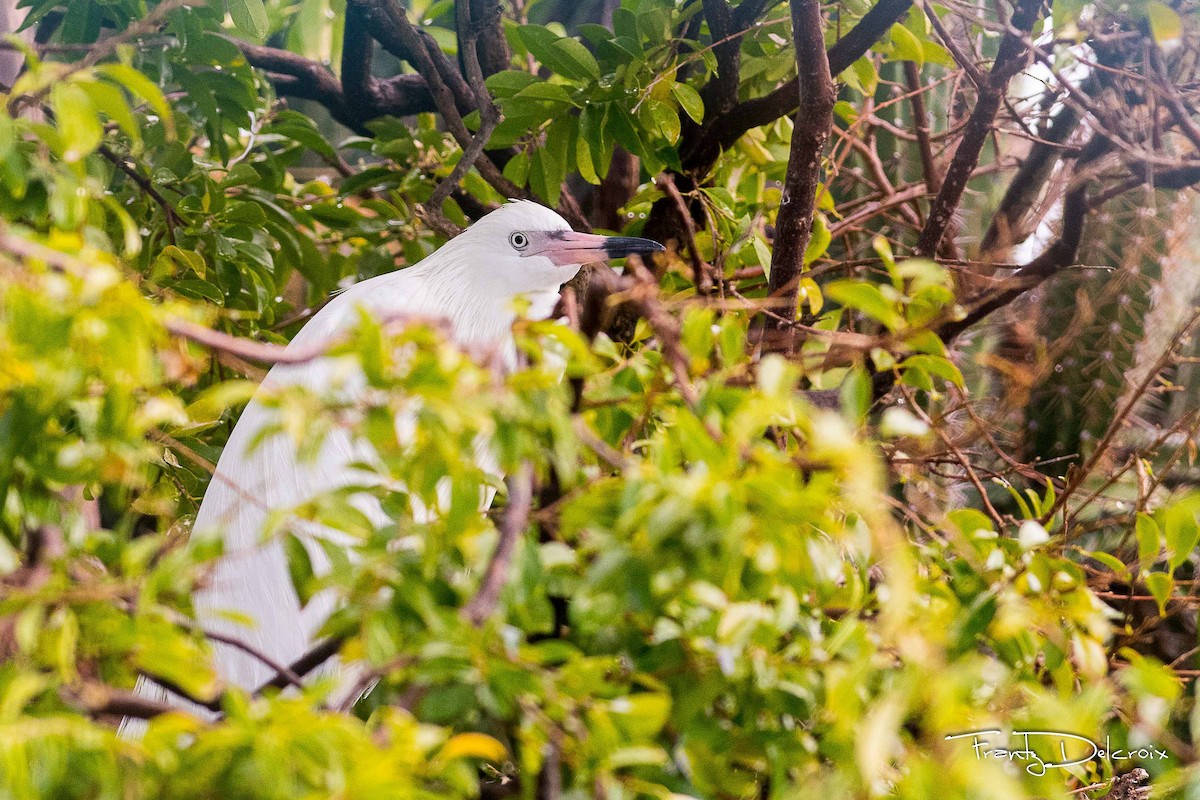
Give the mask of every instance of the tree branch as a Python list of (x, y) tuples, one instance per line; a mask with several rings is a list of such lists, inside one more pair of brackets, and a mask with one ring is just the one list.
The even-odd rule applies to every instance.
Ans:
[(922, 0), (921, 5), (922, 10), (934, 29), (942, 43), (951, 54), (956, 64), (961, 68), (976, 87), (983, 87), (987, 80), (972, 60), (963, 52), (954, 38), (945, 28), (940, 19), (927, 2)]
[(704, 87), (703, 96), (706, 112), (710, 109), (718, 115), (726, 115), (737, 103), (738, 91), (740, 83), (740, 58), (741, 38), (734, 26), (733, 12), (726, 0), (702, 0), (704, 15), (715, 44), (713, 50), (717, 63), (717, 73)]
[[(326, 108), (337, 122), (360, 134), (369, 134), (364, 122), (387, 115), (403, 116), (435, 110), (435, 105), (428, 85), (422, 75), (402, 74), (382, 81), (369, 77), (369, 62), (364, 60), (369, 52), (369, 42), (364, 43), (349, 36), (349, 53), (344, 52), (344, 68), (350, 65), (349, 79), (344, 75), (342, 83), (323, 65), (285, 50), (232, 40), (242, 51), (251, 65), (264, 70), (280, 94), (314, 101)], [(353, 88), (351, 95), (347, 95), (343, 82)], [(351, 26), (349, 8), (347, 26)]]
[[(452, 122), (451, 116), (460, 119), (474, 110), (474, 93), (456, 67), (434, 42), (431, 35), (412, 24), (405, 10), (392, 0), (348, 0), (348, 7), (357, 5), (365, 12), (369, 20), (372, 35), (385, 49), (396, 57), (413, 65), (429, 85), (436, 108), (446, 120), (448, 127)], [(454, 114), (447, 115), (445, 108), (454, 108)]]
[[(794, 114), (801, 106), (797, 82), (789, 81), (766, 95), (739, 103), (727, 113), (701, 128), (692, 142), (684, 142), (680, 149), (685, 171), (696, 173), (707, 172), (722, 150), (727, 149), (749, 130), (771, 123), (782, 117)], [(912, 5), (912, 0), (879, 0), (848, 33), (829, 48), (827, 57), (830, 74), (835, 77), (856, 61), (898, 21), (907, 14)]]
[(150, 180), (139, 173), (134, 165), (130, 163), (110, 149), (107, 145), (101, 144), (97, 151), (100, 155), (113, 164), (125, 174), (149, 197), (161, 208), (165, 216), (167, 241), (172, 245), (176, 244), (175, 228), (183, 223), (178, 213), (174, 207), (157, 189)]
[(167, 713), (181, 710), (165, 702), (143, 697), (127, 690), (118, 689), (101, 684), (89, 683), (78, 692), (64, 693), (68, 702), (81, 707), (93, 716), (115, 716), (139, 719), (148, 719)]
[(978, 98), (945, 176), (940, 191), (931, 206), (929, 217), (915, 248), (916, 255), (931, 255), (936, 253), (962, 197), (968, 182), (978, 164), (983, 147), (991, 131), (1009, 82), (1024, 67), (1027, 53), (1024, 42), (1040, 14), (1043, 0), (1019, 0), (1010, 22), (1011, 28), (1002, 39), (995, 61), (986, 81), (979, 89)]
[(965, 314), (959, 319), (950, 321), (938, 327), (935, 332), (947, 343), (998, 309), (1007, 305), (1026, 292), (1035, 287), (1074, 262), (1083, 234), (1085, 218), (1092, 206), (1087, 201), (1085, 189), (1079, 187), (1064, 198), (1062, 230), (1058, 238), (1040, 255), (995, 287), (969, 303)]
[(474, 27), (473, 34), (476, 41), (476, 54), (485, 77), (508, 68), (511, 57), (503, 27), (502, 6), (497, 0), (470, 0), (470, 14)]
[(511, 563), (518, 541), (528, 525), (532, 507), (533, 489), (533, 473), (529, 464), (523, 464), (508, 481), (509, 498), (498, 532), (498, 540), (477, 592), (462, 609), (462, 616), (473, 625), (479, 626), (496, 610), (501, 592), (508, 581)]
[(342, 47), (341, 70), (341, 85), (346, 101), (352, 106), (370, 106), (374, 104), (375, 97), (373, 91), (375, 80), (371, 73), (373, 54), (373, 42), (368, 30), (369, 19), (361, 6), (351, 3), (346, 7)]
[[(776, 234), (768, 285), (769, 297), (783, 308), (781, 316), (790, 321), (794, 319), (799, 281), (804, 265), (804, 255), (810, 239), (822, 154), (832, 126), (832, 111), (836, 97), (824, 43), (824, 28), (819, 0), (790, 0), (797, 64), (801, 112), (797, 114), (791, 141), (786, 177), (776, 224)], [(773, 319), (768, 323), (777, 329), (785, 329), (781, 321)]]
[(1159, 81), (1155, 87), (1162, 90), (1162, 98), (1175, 122), (1185, 137), (1200, 151), (1200, 129), (1191, 117), (1191, 113), (1179, 95), (1162, 59), (1161, 51), (1151, 36), (1148, 45), (1150, 65)]
[[(1045, 179), (1065, 149), (1062, 145), (1077, 128), (1080, 121), (1080, 114), (1074, 106), (1067, 104), (1051, 120), (1046, 130), (1040, 133), (1042, 140), (1034, 143), (1009, 184), (997, 210), (992, 219), (980, 245), (980, 253), (985, 258), (999, 249), (1013, 245), (1022, 237), (1017, 231), (1019, 225), (1037, 194), (1043, 187)], [(1089, 80), (1086, 84), (1095, 83)]]

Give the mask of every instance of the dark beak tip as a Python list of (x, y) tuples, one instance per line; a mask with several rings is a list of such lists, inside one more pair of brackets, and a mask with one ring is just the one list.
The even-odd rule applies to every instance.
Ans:
[(656, 241), (648, 239), (635, 237), (611, 237), (606, 244), (605, 248), (610, 258), (620, 258), (632, 255), (643, 255), (665, 251), (666, 249), (664, 245)]

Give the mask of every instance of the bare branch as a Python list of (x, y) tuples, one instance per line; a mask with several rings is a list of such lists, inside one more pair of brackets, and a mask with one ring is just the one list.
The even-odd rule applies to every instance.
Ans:
[(986, 78), (980, 71), (972, 59), (964, 53), (953, 36), (946, 29), (938, 16), (926, 0), (921, 0), (921, 7), (941, 42), (951, 54), (957, 64), (976, 87), (983, 87), (986, 83)]
[[(685, 171), (696, 173), (707, 172), (722, 150), (731, 146), (747, 131), (773, 122), (779, 118), (793, 114), (800, 108), (800, 94), (796, 81), (789, 81), (766, 95), (739, 103), (727, 113), (700, 128), (693, 141), (683, 143), (680, 149)], [(829, 72), (834, 76), (842, 72), (857, 60), (899, 20), (907, 14), (912, 5), (912, 0), (879, 0), (848, 33), (828, 49)]]
[(711, 109), (715, 114), (726, 114), (736, 105), (740, 80), (740, 57), (741, 39), (734, 27), (733, 12), (726, 0), (703, 0), (704, 15), (714, 42), (713, 52), (717, 61), (717, 73), (704, 88), (703, 95), (706, 112)]
[[(230, 353), (247, 360), (267, 363), (292, 365), (310, 362), (325, 355), (343, 340), (320, 343), (307, 347), (289, 347), (264, 343), (223, 333), (180, 318), (168, 318), (163, 325), (171, 334), (194, 342), (214, 350)], [(385, 324), (426, 324), (446, 331), (449, 323), (443, 319), (407, 314), (395, 314), (381, 320)]]
[(978, 164), (983, 147), (991, 131), (1009, 82), (1024, 66), (1028, 52), (1023, 43), (1039, 17), (1043, 0), (1019, 0), (1011, 21), (1012, 28), (1002, 40), (994, 63), (985, 83), (980, 87), (978, 98), (944, 178), (943, 184), (931, 207), (928, 220), (918, 240), (915, 251), (918, 255), (931, 255), (936, 253), (969, 180)]
[[(290, 664), (291, 673), (302, 678), (333, 657), (337, 655), (344, 641), (341, 637), (331, 637), (317, 643), (301, 656)], [(284, 688), (290, 682), (289, 678), (280, 673), (260, 686), (253, 694), (259, 694), (267, 688)]]
[(1053, 117), (1045, 131), (1040, 133), (1043, 141), (1035, 142), (1010, 182), (1003, 198), (980, 244), (980, 251), (985, 257), (998, 249), (1018, 241), (1021, 237), (1018, 227), (1054, 165), (1064, 153), (1065, 149), (1062, 145), (1078, 127), (1080, 120), (1080, 113), (1072, 105), (1064, 105), (1060, 112)]
[(1057, 239), (1038, 257), (980, 297), (967, 304), (967, 310), (961, 319), (951, 321), (939, 327), (936, 331), (947, 344), (958, 335), (998, 309), (1007, 305), (1023, 294), (1074, 262), (1082, 238), (1085, 218), (1090, 208), (1083, 189), (1079, 189), (1067, 195), (1064, 201), (1062, 231)]
[(480, 113), (480, 127), (468, 144), (464, 146), (460, 159), (451, 172), (434, 190), (426, 205), (426, 212), (445, 225), (451, 224), (442, 216), (441, 207), (443, 202), (458, 185), (474, 163), (484, 156), (484, 149), (500, 120), (499, 111), (484, 84), (485, 76), (478, 56), (476, 27), (471, 16), (472, 0), (456, 0), (456, 12), (460, 54), (464, 63), (468, 80), (474, 93), (475, 101)]
[(288, 666), (277, 661), (265, 653), (249, 644), (237, 638), (212, 631), (203, 630), (202, 635), (213, 641), (233, 648), (242, 652), (275, 671), (278, 678), (297, 688), (302, 688), (303, 684), (300, 676)]
[(533, 474), (530, 464), (523, 464), (512, 477), (507, 480), (509, 495), (508, 502), (498, 531), (499, 537), (477, 592), (462, 609), (462, 617), (473, 625), (479, 626), (495, 611), (502, 591), (509, 578), (509, 573), (517, 542), (528, 526), (533, 496)]
[(695, 222), (683, 196), (679, 191), (673, 179), (669, 173), (662, 173), (656, 180), (657, 185), (661, 187), (673, 203), (685, 233), (685, 245), (688, 252), (693, 274), (693, 282), (699, 291), (704, 292), (711, 290), (713, 282), (700, 255), (696, 240), (696, 233)]
[(341, 71), (341, 85), (346, 101), (351, 106), (370, 106), (374, 104), (373, 88), (376, 81), (371, 72), (373, 56), (373, 41), (370, 36), (368, 16), (360, 5), (350, 3), (346, 8), (342, 46)]
[(130, 691), (116, 688), (97, 683), (88, 683), (81, 690), (74, 692), (63, 691), (66, 700), (74, 705), (79, 706), (94, 716), (129, 717), (139, 719), (148, 719), (167, 713), (181, 711), (165, 702), (143, 697)]
[(1180, 96), (1163, 62), (1161, 52), (1156, 42), (1151, 39), (1148, 43), (1150, 66), (1159, 79), (1153, 86), (1162, 90), (1162, 98), (1177, 125), (1186, 138), (1200, 151), (1200, 129), (1191, 117), (1191, 113)]
[(476, 53), (484, 76), (488, 76), (508, 68), (511, 58), (503, 26), (502, 5), (496, 0), (470, 0), (470, 14), (474, 28), (473, 35), (476, 41)]
[[(263, 69), (280, 94), (314, 101), (324, 106), (338, 122), (359, 133), (368, 134), (364, 122), (386, 115), (403, 116), (430, 111), (436, 107), (425, 79), (421, 75), (403, 74), (382, 81), (370, 78), (364, 59), (369, 52), (369, 43), (358, 42), (351, 35), (349, 52), (344, 54), (350, 65), (349, 77), (341, 82), (323, 65), (285, 50), (232, 40), (242, 51), (251, 65)], [(343, 83), (354, 90), (348, 95)]]
[[(823, 44), (824, 28), (819, 0), (790, 0), (802, 111), (797, 115), (791, 141), (788, 166), (776, 226), (776, 236), (768, 285), (770, 298), (783, 306), (782, 316), (790, 320), (794, 318), (800, 276), (804, 266), (804, 255), (810, 239), (823, 150), (830, 134), (833, 107), (836, 97), (830, 73), (828, 57)], [(780, 323), (772, 319), (769, 324), (779, 329)]]
[(136, 166), (114, 152), (107, 145), (101, 144), (97, 150), (100, 155), (113, 164), (125, 174), (149, 197), (162, 209), (166, 219), (166, 224), (165, 228), (168, 241), (173, 246), (176, 242), (174, 228), (183, 224), (176, 209), (157, 189), (149, 179), (143, 176), (137, 171)]

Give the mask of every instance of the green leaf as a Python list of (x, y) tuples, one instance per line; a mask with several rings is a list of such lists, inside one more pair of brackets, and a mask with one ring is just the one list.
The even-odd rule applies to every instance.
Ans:
[(1132, 579), (1131, 573), (1128, 567), (1113, 555), (1102, 551), (1087, 551), (1085, 555), (1103, 564), (1108, 567), (1118, 576), (1123, 580), (1128, 581)]
[(557, 204), (563, 183), (566, 179), (568, 170), (568, 161), (573, 141), (576, 137), (577, 117), (566, 115), (554, 120), (547, 132), (545, 145), (540, 151), (543, 156), (543, 164), (547, 171), (545, 175), (548, 192), (547, 199), (552, 207)]
[(95, 68), (97, 73), (116, 83), (151, 106), (166, 127), (169, 139), (174, 139), (174, 127), (172, 111), (159, 87), (137, 70), (127, 65), (116, 63), (99, 65)]
[(562, 85), (544, 81), (531, 84), (517, 92), (515, 97), (521, 99), (528, 99), (568, 105), (574, 105), (572, 98)]
[(256, 39), (263, 39), (269, 31), (269, 24), (266, 9), (263, 0), (226, 0), (226, 8), (235, 26), (242, 32)]
[(288, 533), (283, 539), (284, 547), (290, 579), (299, 599), (302, 609), (308, 602), (314, 594), (315, 574), (308, 549), (300, 539), (294, 533)]
[(484, 84), (494, 96), (501, 97), (513, 96), (529, 86), (539, 83), (539, 78), (523, 70), (504, 70), (487, 77)]
[(901, 365), (905, 368), (917, 367), (933, 375), (940, 377), (961, 388), (964, 386), (964, 377), (956, 365), (949, 359), (943, 356), (919, 354), (908, 357)]
[(890, 37), (893, 48), (892, 54), (894, 58), (904, 61), (911, 61), (916, 63), (918, 67), (923, 66), (925, 54), (921, 40), (911, 31), (902, 24), (896, 23), (890, 28)]
[(1200, 515), (1200, 493), (1191, 493), (1171, 503), (1163, 512), (1163, 535), (1170, 559), (1169, 563), (1172, 572), (1188, 560), (1200, 539), (1200, 525), (1197, 520)]
[(669, 104), (646, 98), (639, 112), (639, 119), (644, 129), (655, 131), (672, 146), (678, 139), (681, 132), (681, 127), (677, 111)]
[(703, 101), (699, 93), (692, 87), (685, 83), (675, 83), (672, 87), (672, 93), (684, 111), (694, 122), (699, 123), (703, 121), (705, 111)]
[(811, 236), (805, 251), (803, 262), (806, 267), (824, 255), (827, 251), (832, 239), (825, 215), (817, 213), (813, 218)]
[(1161, 545), (1161, 535), (1158, 525), (1153, 518), (1144, 513), (1139, 513), (1136, 518), (1135, 531), (1138, 544), (1138, 551), (1139, 569), (1144, 571), (1158, 559)]
[(89, 96), (79, 85), (69, 82), (61, 82), (54, 85), (51, 91), (50, 100), (55, 117), (56, 126), (63, 143), (63, 159), (69, 163), (77, 162), (91, 153), (98, 147), (104, 132), (96, 110)]
[(840, 388), (841, 408), (856, 424), (860, 425), (864, 423), (870, 410), (873, 400), (871, 376), (863, 366), (857, 365), (848, 372)]
[(594, 185), (600, 185), (601, 179), (597, 173), (591, 152), (591, 147), (587, 137), (581, 133), (577, 137), (575, 143), (575, 160), (576, 168), (583, 179)]
[(861, 57), (839, 75), (839, 80), (853, 87), (862, 95), (866, 97), (872, 97), (877, 89), (879, 77), (873, 62), (869, 57)]
[(1170, 575), (1163, 572), (1148, 573), (1144, 578), (1145, 584), (1157, 603), (1160, 615), (1165, 615), (1165, 607), (1172, 594), (1174, 583)]
[(892, 330), (897, 330), (903, 325), (904, 321), (892, 302), (884, 297), (878, 286), (868, 282), (851, 280), (839, 280), (828, 285), (825, 290), (825, 295), (844, 306), (855, 309), (879, 321)]
[(598, 79), (600, 75), (599, 66), (591, 52), (582, 44), (575, 39), (567, 38), (561, 38), (554, 44), (565, 60), (571, 63), (583, 73), (583, 77)]
[(206, 264), (202, 256), (197, 252), (183, 249), (175, 245), (169, 245), (161, 251), (156, 260), (156, 265), (169, 265), (170, 274), (179, 274), (181, 268), (183, 272), (192, 272), (198, 277), (202, 279), (206, 277)]
[(1152, 37), (1159, 44), (1173, 43), (1181, 40), (1183, 35), (1183, 23), (1178, 13), (1168, 5), (1157, 0), (1151, 0), (1147, 3), (1146, 10)]
[(576, 80), (597, 79), (600, 74), (599, 67), (594, 57), (587, 48), (577, 41), (560, 37), (545, 27), (538, 25), (522, 25), (518, 30), (518, 36), (533, 56), (545, 66), (566, 78)]
[(132, 139), (135, 143), (140, 145), (142, 138), (141, 126), (137, 122), (120, 90), (112, 84), (96, 81), (85, 81), (78, 85), (87, 93), (94, 107), (106, 115), (119, 126), (122, 131)]
[(530, 157), (526, 152), (520, 151), (505, 164), (503, 171), (503, 176), (518, 186), (524, 186), (529, 177), (530, 169)]

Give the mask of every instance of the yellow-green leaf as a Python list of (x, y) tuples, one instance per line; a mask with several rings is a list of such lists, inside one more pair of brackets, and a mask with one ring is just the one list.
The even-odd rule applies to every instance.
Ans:
[(1183, 23), (1178, 13), (1166, 4), (1157, 0), (1150, 0), (1147, 5), (1147, 14), (1152, 36), (1159, 45), (1177, 42), (1183, 37)]

